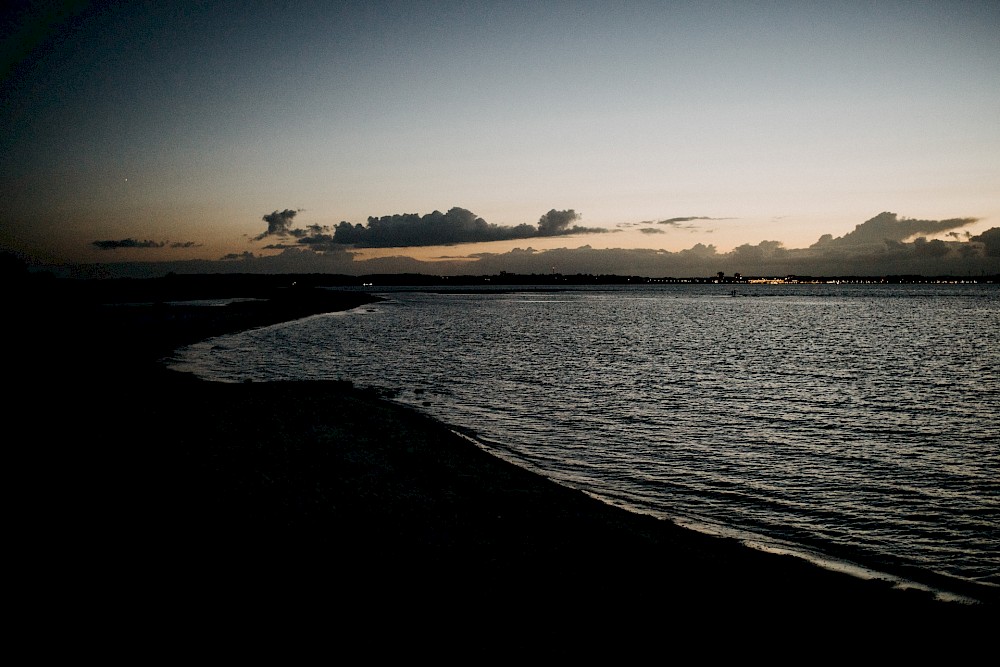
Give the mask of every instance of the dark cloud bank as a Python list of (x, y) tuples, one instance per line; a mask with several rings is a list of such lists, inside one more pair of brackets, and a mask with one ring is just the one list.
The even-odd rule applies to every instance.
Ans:
[(169, 243), (164, 241), (160, 242), (149, 240), (138, 240), (129, 238), (118, 240), (97, 240), (91, 244), (102, 250), (133, 249), (154, 249), (167, 247), (180, 249), (198, 247), (201, 245), (191, 241)]
[[(386, 273), (418, 273), (444, 275), (488, 275), (500, 273), (548, 274), (554, 271), (564, 274), (625, 275), (680, 278), (740, 273), (746, 276), (884, 276), (888, 275), (975, 276), (1000, 274), (1000, 228), (993, 228), (974, 236), (960, 230), (977, 221), (973, 217), (937, 221), (902, 218), (893, 213), (880, 213), (840, 238), (827, 234), (807, 248), (791, 249), (776, 241), (746, 244), (722, 254), (712, 245), (699, 244), (678, 252), (649, 249), (595, 249), (588, 246), (541, 251), (526, 247), (503, 253), (481, 253), (466, 259), (451, 258), (431, 263), (401, 256), (356, 261), (352, 248), (419, 246), (466, 243), (492, 240), (527, 239), (585, 233), (595, 231), (570, 225), (580, 217), (573, 211), (551, 211), (540, 218), (538, 226), (522, 225), (510, 229), (491, 225), (466, 210), (456, 208), (444, 213), (436, 212), (423, 216), (408, 214), (369, 219), (367, 226), (342, 223), (332, 230), (316, 225), (297, 230), (290, 225), (297, 212), (289, 209), (264, 216), (269, 228), (256, 239), (276, 239), (266, 248), (282, 250), (279, 254), (260, 256), (248, 251), (218, 260), (103, 266), (118, 275), (155, 275), (172, 271), (180, 273), (335, 273), (354, 275)], [(928, 239), (927, 235), (948, 235), (948, 241)]]
[(127, 248), (161, 248), (165, 246), (166, 242), (157, 242), (149, 240), (138, 240), (129, 238), (118, 240), (97, 240), (93, 242), (94, 247), (104, 250), (111, 250)]
[(286, 249), (296, 247), (304, 247), (321, 252), (341, 250), (346, 246), (361, 248), (415, 247), (460, 244), (606, 232), (602, 229), (570, 225), (581, 217), (573, 210), (551, 210), (540, 218), (537, 226), (523, 224), (511, 228), (488, 223), (468, 210), (455, 207), (444, 213), (437, 211), (424, 215), (404, 214), (368, 218), (367, 225), (353, 225), (345, 221), (332, 228), (313, 224), (303, 229), (292, 228), (291, 224), (297, 212), (292, 210), (276, 211), (263, 217), (269, 228), (254, 240), (276, 237), (284, 241), (266, 246), (267, 249)]

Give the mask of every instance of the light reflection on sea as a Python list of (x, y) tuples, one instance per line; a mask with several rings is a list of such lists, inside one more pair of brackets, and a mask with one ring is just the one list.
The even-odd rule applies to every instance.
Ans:
[(477, 434), (479, 441), (503, 457), (617, 505), (674, 519), (682, 524), (828, 560), (844, 561), (943, 588), (968, 584), (1000, 586), (1000, 430), (994, 416), (1000, 401), (1000, 291), (994, 286), (751, 286), (734, 298), (729, 286), (672, 286), (444, 294), (406, 290), (379, 292), (387, 302), (215, 339), (178, 351), (175, 367), (218, 380), (343, 379), (393, 392), (397, 400)]

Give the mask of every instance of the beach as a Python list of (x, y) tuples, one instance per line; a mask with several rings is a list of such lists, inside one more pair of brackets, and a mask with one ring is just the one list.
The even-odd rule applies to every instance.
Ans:
[[(56, 286), (32, 287), (13, 307), (18, 322), (8, 376), (18, 391), (9, 408), (20, 424), (28, 472), (16, 481), (27, 511), (18, 518), (26, 563), (39, 570), (38, 585), (76, 605), (107, 595), (129, 608), (243, 609), (266, 601), (296, 608), (320, 600), (366, 618), (419, 620), (429, 608), (454, 622), (515, 623), (531, 634), (541, 620), (561, 619), (576, 628), (712, 627), (733, 632), (746, 627), (807, 628), (818, 636), (853, 635), (859, 625), (890, 619), (914, 632), (933, 627), (940, 642), (962, 639), (959, 656), (996, 617), (995, 600), (972, 604), (940, 601), (920, 590), (900, 590), (887, 581), (864, 580), (612, 507), (493, 457), (451, 428), (348, 382), (211, 383), (167, 369), (158, 361), (181, 345), (229, 332), (362, 305), (371, 297), (298, 285), (216, 283), (163, 292), (139, 283), (112, 296)], [(200, 296), (244, 299), (230, 305), (177, 304)]]

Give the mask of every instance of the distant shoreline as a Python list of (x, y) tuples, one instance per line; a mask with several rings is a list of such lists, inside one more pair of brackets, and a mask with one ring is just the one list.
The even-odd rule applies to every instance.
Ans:
[(939, 274), (931, 275), (909, 274), (841, 274), (819, 275), (789, 274), (745, 274), (725, 271), (699, 276), (656, 276), (623, 274), (543, 273), (521, 274), (502, 271), (495, 274), (445, 275), (414, 273), (339, 274), (323, 273), (168, 273), (152, 276), (147, 273), (115, 274), (105, 265), (85, 265), (71, 268), (58, 266), (35, 266), (25, 270), (26, 275), (38, 281), (53, 280), (68, 281), (110, 293), (117, 289), (124, 291), (131, 289), (155, 293), (161, 290), (211, 291), (268, 287), (306, 286), (343, 287), (512, 285), (564, 285), (697, 284), (701, 285), (782, 284), (1000, 284), (1000, 274)]

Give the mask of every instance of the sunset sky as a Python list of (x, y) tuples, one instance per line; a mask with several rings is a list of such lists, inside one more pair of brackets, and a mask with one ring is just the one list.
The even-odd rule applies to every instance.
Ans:
[[(660, 258), (807, 249), (825, 236), (840, 248), (878, 227), (896, 250), (943, 262), (979, 238), (970, 270), (1000, 270), (999, 241), (989, 230), (1000, 227), (1000, 3), (992, 2), (373, 2), (171, 3), (28, 3), (4, 16), (0, 152), (0, 246), (44, 263), (243, 262), (274, 259), (274, 269), (411, 269), (425, 265), (365, 258), (408, 257), (448, 266), (519, 270), (526, 250), (561, 249), (563, 267), (643, 269), (640, 250), (661, 251)], [(461, 208), (495, 239), (524, 224), (537, 228), (544, 214), (572, 211), (546, 234), (532, 231), (487, 243), (421, 241), (420, 217)], [(414, 214), (406, 247), (386, 247), (386, 239), (344, 245), (332, 232), (344, 220), (353, 227), (399, 214)], [(557, 263), (555, 252), (537, 265)]]

